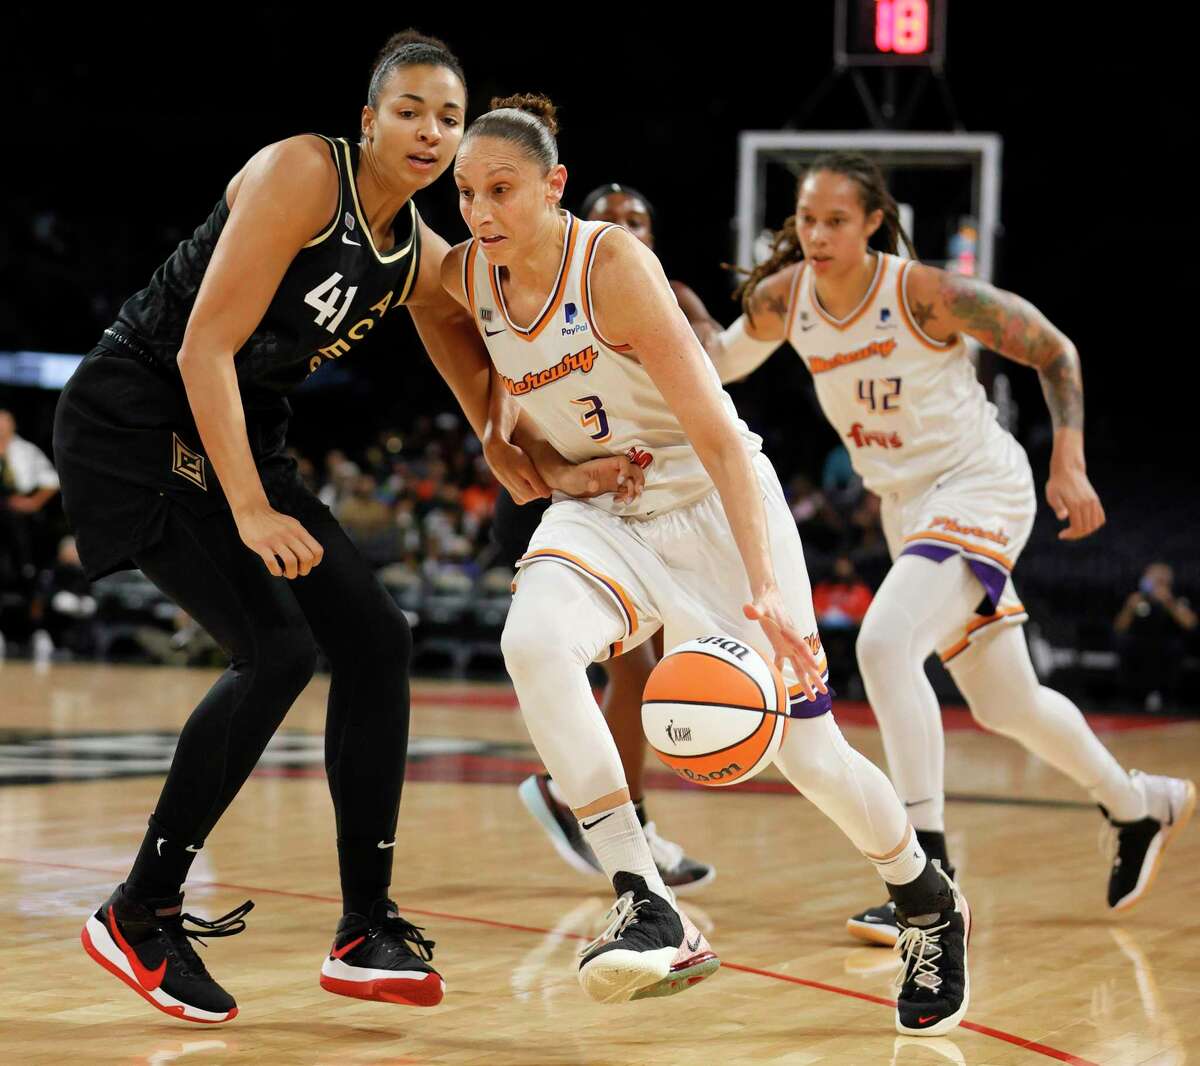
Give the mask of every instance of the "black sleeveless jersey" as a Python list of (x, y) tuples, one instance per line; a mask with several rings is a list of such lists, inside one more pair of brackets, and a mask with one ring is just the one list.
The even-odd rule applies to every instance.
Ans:
[[(411, 200), (399, 212), (391, 225), (395, 244), (391, 252), (378, 253), (359, 203), (354, 177), (360, 149), (346, 140), (322, 137), (329, 145), (339, 176), (339, 205), (329, 225), (300, 250), (287, 269), (260, 323), (234, 358), (244, 399), (264, 392), (277, 395), (288, 392), (325, 362), (349, 353), (390, 310), (405, 303), (415, 281), (420, 257), (419, 217)], [(224, 195), (205, 222), (156, 270), (148, 286), (125, 302), (115, 323), (104, 334), (101, 344), (177, 375), (176, 359), (201, 281), (230, 212)]]

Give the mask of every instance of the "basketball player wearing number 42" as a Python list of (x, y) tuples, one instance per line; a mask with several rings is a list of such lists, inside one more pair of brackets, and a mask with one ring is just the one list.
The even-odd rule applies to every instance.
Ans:
[[(832, 154), (816, 160), (798, 183), (796, 213), (775, 236), (772, 256), (753, 270), (740, 292), (746, 314), (705, 344), (724, 381), (742, 379), (787, 339), (810, 370), (822, 410), (841, 436), (866, 487), (881, 496), (883, 527), (894, 563), (864, 619), (857, 646), (859, 668), (882, 734), (891, 775), (925, 852), (954, 876), (944, 837), (944, 743), (938, 702), (922, 668), (927, 655), (937, 650), (979, 724), (1017, 741), (1076, 782), (1095, 799), (1111, 826), (1113, 857), (1107, 895), (1109, 907), (1121, 911), (1136, 904), (1152, 886), (1166, 847), (1194, 812), (1197, 791), (1191, 781), (1124, 770), (1098, 740), (1073, 702), (1038, 682), (1019, 626), (1027, 617), (1009, 574), (1034, 525), (1036, 495), (1029, 463), (1018, 442), (1000, 426), (966, 354), (965, 336), (1038, 371), (1055, 432), (1046, 498), (1057, 518), (1068, 522), (1059, 539), (1085, 538), (1105, 523), (1104, 512), (1086, 474), (1083, 444), (1083, 397), (1079, 355), (1071, 342), (1028, 302), (1011, 293), (918, 263), (878, 166), (860, 154)], [(890, 902), (850, 918), (847, 930), (870, 943), (894, 944), (902, 927)], [(896, 256), (902, 239), (913, 260)]]
[(558, 159), (553, 105), (542, 96), (501, 99), (467, 129), (453, 169), (470, 237), (443, 260), (442, 284), (472, 315), (487, 346), (497, 378), (487, 436), (525, 433), (530, 421), (568, 461), (616, 455), (632, 456), (645, 473), (644, 489), (582, 501), (555, 499), (523, 555), (501, 645), (531, 737), (618, 896), (605, 931), (582, 951), (577, 976), (590, 997), (607, 1003), (677, 993), (716, 971), (718, 958), (664, 886), (632, 804), (616, 748), (587, 680), (587, 665), (646, 639), (661, 626), (667, 646), (721, 632), (753, 647), (783, 669), (791, 697), (789, 729), (775, 760), (789, 780), (838, 825), (876, 868), (907, 927), (903, 949), (912, 960), (897, 998), (896, 1025), (901, 1032), (937, 1035), (958, 1025), (970, 998), (965, 949), (971, 915), (951, 879), (926, 857), (886, 776), (847, 744), (833, 719), (801, 544), (774, 470), (724, 392), (653, 254), (618, 225), (578, 220), (559, 208), (568, 174)]

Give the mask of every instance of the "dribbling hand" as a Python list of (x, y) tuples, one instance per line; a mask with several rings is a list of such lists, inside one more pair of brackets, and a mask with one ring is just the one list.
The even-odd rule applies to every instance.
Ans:
[(744, 605), (743, 612), (748, 619), (758, 621), (775, 651), (774, 665), (782, 672), (785, 662), (790, 661), (806, 697), (810, 701), (815, 700), (816, 692), (826, 693), (828, 689), (822, 677), (820, 666), (813, 651), (794, 625), (784, 606), (777, 590), (771, 590), (757, 597), (754, 603)]
[(273, 576), (291, 579), (308, 575), (322, 560), (323, 548), (296, 519), (264, 505), (234, 514), (239, 534), (244, 544), (259, 556)]

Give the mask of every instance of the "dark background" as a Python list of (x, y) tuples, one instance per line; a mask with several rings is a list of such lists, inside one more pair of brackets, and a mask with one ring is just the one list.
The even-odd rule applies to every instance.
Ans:
[[(722, 262), (730, 257), (737, 131), (790, 127), (832, 68), (833, 4), (815, 1), (788, 5), (784, 15), (748, 7), (744, 24), (682, 14), (662, 24), (623, 6), (551, 19), (532, 9), (432, 8), (443, 15), (381, 15), (374, 8), (245, 6), (223, 18), (163, 8), (107, 7), (65, 19), (48, 6), (24, 6), (8, 17), (4, 96), (8, 105), (4, 211), (0, 233), (0, 347), (82, 352), (90, 348), (121, 302), (210, 210), (230, 176), (261, 145), (300, 131), (355, 135), (371, 61), (388, 34), (408, 24), (445, 37), (464, 61), (473, 115), (493, 94), (532, 89), (547, 92), (561, 107), (561, 155), (569, 170), (568, 205), (601, 181), (619, 180), (641, 187), (659, 208), (658, 247), (670, 274), (691, 282), (722, 321), (735, 315)], [(1085, 363), (1089, 454), (1099, 487), (1141, 477), (1174, 499), (1194, 490), (1194, 158), (1198, 146), (1187, 44), (1195, 27), (1163, 4), (1106, 13), (1082, 6), (951, 1), (946, 76), (961, 128), (1004, 135), (1003, 222), (995, 281), (1030, 298), (1077, 342)], [(376, 427), (453, 405), (402, 315), (351, 360), (322, 372), (324, 387), (298, 397), (294, 439), (318, 454), (335, 443), (353, 449)], [(800, 362), (781, 356), (734, 395), (782, 468), (816, 469), (835, 438), (818, 414)], [(1023, 440), (1043, 463), (1046, 417), (1034, 373), (1013, 367)], [(802, 128), (863, 129), (867, 117), (848, 80), (841, 81)], [(425, 219), (452, 242), (465, 236), (449, 176), (417, 199)], [(24, 436), (46, 443), (54, 397), (10, 388), (0, 398), (17, 410)], [(929, 90), (909, 128), (946, 130), (951, 121), (940, 95)], [(917, 74), (902, 72), (902, 93)]]

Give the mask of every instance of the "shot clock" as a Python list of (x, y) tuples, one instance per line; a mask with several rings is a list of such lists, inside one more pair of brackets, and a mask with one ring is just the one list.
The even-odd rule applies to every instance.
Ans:
[(838, 66), (925, 66), (940, 68), (944, 55), (945, 19), (948, 0), (837, 0), (834, 50)]

